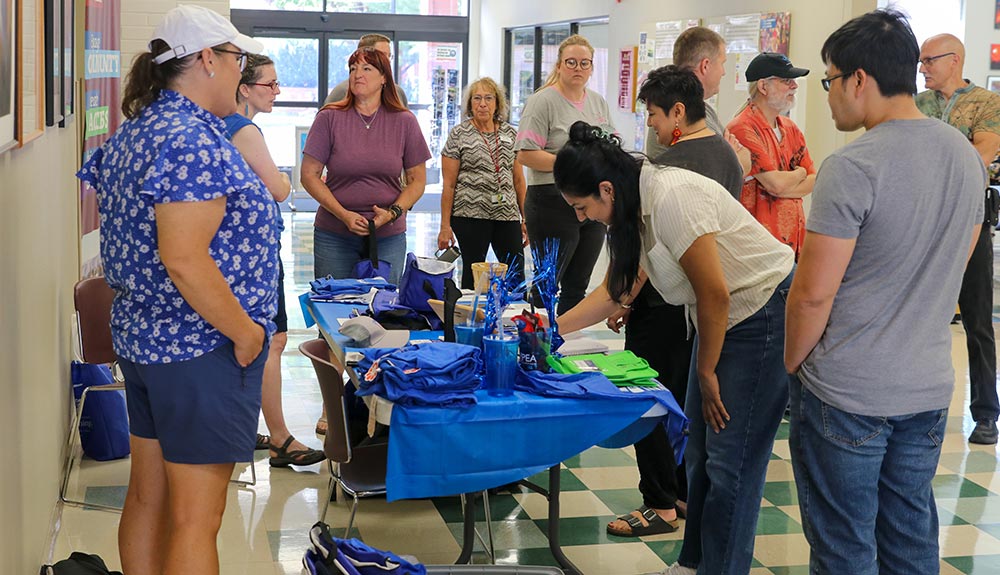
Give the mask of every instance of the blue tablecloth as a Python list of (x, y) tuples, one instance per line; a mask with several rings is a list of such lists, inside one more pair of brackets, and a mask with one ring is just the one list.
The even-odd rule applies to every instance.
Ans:
[[(513, 482), (549, 468), (593, 446), (620, 447), (631, 444), (648, 434), (665, 416), (643, 418), (652, 408), (665, 409), (653, 394), (625, 392), (628, 402), (612, 398), (550, 398), (517, 391), (511, 397), (492, 397), (482, 390), (476, 392), (478, 404), (470, 409), (394, 406), (391, 414), (386, 484), (388, 500), (430, 497), (475, 492)], [(339, 318), (348, 317), (355, 306), (307, 301), (302, 303), (307, 315), (311, 313), (327, 336), (343, 347), (348, 340), (337, 332)], [(436, 339), (441, 332), (411, 332), (411, 339)], [(674, 417), (683, 417), (677, 407)]]

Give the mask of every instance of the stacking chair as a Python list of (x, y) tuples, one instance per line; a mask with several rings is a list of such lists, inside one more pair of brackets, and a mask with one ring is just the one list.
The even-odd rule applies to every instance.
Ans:
[[(345, 402), (344, 381), (344, 371), (357, 386), (357, 376), (347, 364), (341, 347), (331, 348), (323, 338), (303, 342), (299, 347), (300, 352), (311, 360), (315, 370), (327, 412), (328, 428), (324, 443), (324, 451), (328, 460), (331, 474), (327, 495), (320, 521), (325, 521), (330, 501), (334, 496), (337, 482), (353, 500), (345, 537), (349, 537), (360, 498), (386, 495), (387, 442), (365, 445), (353, 445)], [(487, 490), (482, 495), (488, 533), (488, 543), (476, 529), (475, 533), (493, 564), (495, 555)], [(466, 496), (462, 495), (462, 501), (464, 509)]]
[(115, 294), (103, 277), (94, 277), (79, 281), (74, 288), (74, 301), (77, 317), (77, 325), (82, 358), (85, 362), (95, 364), (112, 364), (113, 383), (101, 386), (92, 386), (83, 390), (70, 430), (66, 451), (67, 456), (60, 494), (60, 500), (66, 504), (86, 506), (109, 511), (121, 511), (120, 507), (85, 502), (67, 497), (69, 481), (76, 463), (78, 449), (76, 445), (79, 438), (79, 425), (87, 397), (92, 392), (120, 391), (125, 389), (123, 376), (117, 366), (117, 357), (113, 348), (110, 324), (112, 302)]
[[(92, 386), (83, 390), (74, 417), (67, 442), (67, 453), (63, 480), (60, 492), (60, 500), (67, 504), (111, 511), (121, 512), (120, 507), (87, 502), (71, 499), (67, 495), (68, 487), (73, 470), (76, 465), (78, 449), (76, 444), (79, 439), (79, 426), (87, 396), (92, 392), (120, 391), (125, 389), (124, 377), (117, 365), (117, 357), (114, 350), (110, 327), (112, 304), (115, 294), (103, 276), (81, 280), (74, 288), (74, 302), (77, 318), (78, 333), (82, 358), (85, 362), (93, 364), (112, 364), (113, 383), (101, 386)], [(255, 466), (250, 464), (251, 482), (234, 480), (233, 483), (246, 486), (256, 484)]]
[(311, 360), (316, 373), (322, 395), (327, 411), (328, 429), (324, 442), (324, 451), (328, 461), (331, 474), (326, 500), (320, 520), (325, 520), (330, 500), (334, 495), (337, 483), (353, 500), (346, 532), (349, 536), (356, 514), (359, 498), (386, 495), (386, 485), (387, 443), (353, 446), (344, 397), (345, 393), (342, 373), (346, 365), (342, 350), (332, 350), (323, 338), (303, 342), (299, 347), (299, 351)]

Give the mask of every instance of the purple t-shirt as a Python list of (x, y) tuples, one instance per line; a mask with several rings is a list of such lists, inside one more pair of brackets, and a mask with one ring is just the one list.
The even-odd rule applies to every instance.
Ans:
[[(373, 204), (386, 208), (396, 202), (401, 191), (400, 176), (402, 171), (426, 162), (431, 156), (415, 116), (409, 111), (389, 112), (383, 105), (373, 120), (369, 118), (369, 129), (354, 108), (343, 110), (325, 108), (317, 114), (309, 132), (303, 152), (327, 166), (326, 184), (342, 207), (370, 219), (374, 217)], [(330, 212), (321, 207), (317, 211), (315, 226), (325, 231), (342, 235), (350, 235), (348, 228)], [(377, 232), (378, 237), (394, 236), (406, 231), (405, 218), (401, 218), (380, 228)]]

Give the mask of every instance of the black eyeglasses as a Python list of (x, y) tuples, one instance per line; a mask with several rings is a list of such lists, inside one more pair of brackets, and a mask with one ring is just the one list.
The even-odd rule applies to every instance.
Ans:
[(939, 55), (927, 57), (920, 59), (918, 59), (918, 63), (923, 64), (921, 65), (927, 66), (936, 60), (944, 57), (949, 56), (955, 55), (955, 52), (948, 52)]
[(834, 80), (852, 75), (855, 71), (850, 71), (848, 72), (842, 73), (834, 76), (825, 78), (821, 78), (821, 84), (825, 91), (829, 92), (830, 90), (831, 84)]
[(239, 68), (242, 73), (246, 65), (247, 59), (249, 55), (247, 52), (231, 50), (219, 48), (212, 48), (213, 51), (231, 54), (239, 56)]
[(574, 58), (566, 58), (563, 62), (568, 68), (575, 69), (579, 68), (583, 70), (587, 70), (591, 68), (593, 63), (592, 59), (586, 59), (578, 60)]
[(272, 91), (276, 91), (280, 86), (280, 82), (276, 80), (266, 83), (262, 83), (252, 82), (247, 85), (261, 86), (270, 88)]

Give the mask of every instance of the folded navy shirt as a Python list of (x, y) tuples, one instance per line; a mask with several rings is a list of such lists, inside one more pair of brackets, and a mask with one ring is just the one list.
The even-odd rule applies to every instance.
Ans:
[(464, 407), (476, 404), (475, 391), (481, 384), (478, 374), (481, 351), (476, 347), (439, 341), (409, 345), (395, 350), (377, 349), (365, 349), (361, 351), (363, 359), (359, 361), (360, 385), (359, 396), (378, 394), (397, 404), (411, 406), (425, 406)]

